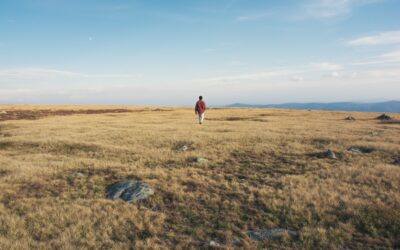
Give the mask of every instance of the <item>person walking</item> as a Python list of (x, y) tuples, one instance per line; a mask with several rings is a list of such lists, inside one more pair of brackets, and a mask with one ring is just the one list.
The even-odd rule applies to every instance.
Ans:
[(202, 96), (199, 96), (199, 100), (196, 103), (195, 110), (195, 114), (197, 114), (199, 119), (199, 124), (202, 124), (204, 121), (204, 114), (206, 109), (206, 105), (204, 101)]

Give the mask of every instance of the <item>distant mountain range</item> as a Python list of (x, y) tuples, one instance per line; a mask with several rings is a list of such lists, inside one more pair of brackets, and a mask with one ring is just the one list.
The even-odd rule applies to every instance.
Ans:
[(294, 109), (319, 110), (347, 111), (373, 112), (389, 112), (396, 113), (400, 112), (400, 101), (386, 101), (388, 102), (366, 103), (343, 102), (325, 103), (293, 103), (275, 104), (259, 105), (255, 105), (240, 103), (235, 103), (226, 106), (229, 107), (255, 108), (271, 108)]

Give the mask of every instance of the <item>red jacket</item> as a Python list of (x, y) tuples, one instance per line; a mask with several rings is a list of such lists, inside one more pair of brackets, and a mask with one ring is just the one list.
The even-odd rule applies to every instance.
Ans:
[(203, 100), (199, 100), (199, 102), (198, 100), (195, 107), (195, 111), (201, 114), (205, 112), (206, 108), (206, 105), (204, 101)]

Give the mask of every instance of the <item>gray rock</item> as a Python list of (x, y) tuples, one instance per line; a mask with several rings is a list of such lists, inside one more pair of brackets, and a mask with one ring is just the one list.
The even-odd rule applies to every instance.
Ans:
[(392, 120), (393, 118), (388, 115), (384, 114), (383, 114), (379, 116), (375, 119), (382, 120)]
[(115, 200), (117, 199), (121, 199), (128, 202), (135, 202), (141, 200), (147, 199), (149, 196), (154, 194), (154, 191), (145, 183), (138, 181), (129, 180), (127, 181), (117, 182), (109, 187), (107, 193), (107, 198)]
[(243, 245), (242, 244), (241, 240), (237, 239), (233, 239), (235, 240), (232, 240), (232, 245), (239, 247)]
[(75, 172), (74, 173), (73, 172), (71, 176), (73, 177), (80, 178), (87, 176), (83, 173), (79, 172)]
[(350, 152), (357, 154), (361, 154), (364, 152), (359, 148), (355, 147), (351, 147), (347, 150)]
[(400, 165), (400, 158), (399, 158), (395, 160), (394, 160), (393, 164), (396, 165)]
[(199, 164), (203, 164), (208, 163), (208, 159), (201, 157), (197, 157), (195, 161), (195, 162)]
[(328, 158), (332, 159), (336, 159), (336, 155), (335, 154), (332, 150), (328, 149), (325, 153), (325, 156)]
[(247, 231), (246, 234), (253, 240), (259, 241), (268, 240), (278, 240), (285, 236), (287, 234), (290, 238), (295, 239), (299, 237), (299, 232), (280, 228), (275, 229), (258, 230), (254, 231)]
[(190, 148), (186, 145), (182, 145), (184, 146), (179, 147), (177, 150), (181, 152), (184, 152), (188, 150)]
[(350, 115), (346, 117), (345, 120), (354, 120), (356, 119), (352, 116)]
[(215, 241), (210, 241), (208, 245), (211, 247), (218, 247), (221, 245)]

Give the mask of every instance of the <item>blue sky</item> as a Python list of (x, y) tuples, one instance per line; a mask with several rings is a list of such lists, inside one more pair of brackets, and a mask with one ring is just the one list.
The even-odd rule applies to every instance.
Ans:
[(257, 103), (355, 101), (374, 101), (400, 99), (400, 0), (279, 0), (272, 1), (250, 0), (90, 0), (0, 0), (0, 103), (17, 104), (124, 104), (147, 105), (190, 105), (200, 93), (213, 105), (229, 104), (234, 102)]

